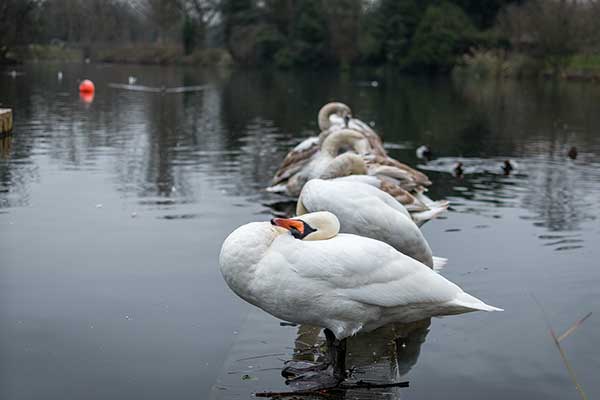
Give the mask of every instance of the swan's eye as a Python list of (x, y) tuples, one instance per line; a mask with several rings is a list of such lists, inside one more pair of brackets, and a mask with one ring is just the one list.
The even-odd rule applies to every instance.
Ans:
[(303, 221), (298, 219), (293, 219), (275, 218), (271, 220), (271, 224), (284, 228), (290, 231), (293, 237), (301, 240), (308, 235), (316, 231), (316, 229), (312, 228), (310, 225)]
[(292, 235), (296, 238), (301, 240), (310, 234), (318, 230), (316, 229), (315, 229), (307, 223), (303, 221), (301, 221), (303, 225), (303, 230), (304, 231), (300, 232), (294, 229), (291, 230)]
[(310, 234), (316, 231), (316, 229), (312, 228), (310, 225), (303, 221), (299, 220), (301, 224), (300, 226), (291, 226), (289, 230), (290, 230), (291, 235), (295, 238), (301, 240), (303, 239)]

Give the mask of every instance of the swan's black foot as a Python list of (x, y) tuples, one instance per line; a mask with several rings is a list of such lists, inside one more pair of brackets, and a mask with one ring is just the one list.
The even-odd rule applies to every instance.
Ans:
[[(344, 379), (339, 377), (339, 374), (335, 374), (332, 367), (327, 364), (306, 363), (314, 365), (308, 365), (300, 370), (295, 369), (295, 373), (287, 376), (283, 375), (287, 378), (285, 383), (296, 391), (317, 390), (333, 388), (337, 387)], [(287, 366), (286, 370), (282, 371), (282, 375), (286, 372), (291, 373)]]
[(303, 361), (290, 360), (285, 362), (285, 366), (281, 372), (282, 376), (289, 380), (292, 380), (303, 375), (313, 373), (317, 373), (324, 370), (328, 368), (328, 363), (319, 363), (315, 362)]
[(325, 328), (325, 334), (327, 342), (328, 363), (319, 363), (304, 361), (290, 361), (286, 362), (286, 366), (281, 373), (287, 379), (286, 384), (293, 387), (296, 390), (315, 390), (333, 388), (338, 387), (347, 377), (345, 366), (346, 340), (338, 340), (331, 331)]

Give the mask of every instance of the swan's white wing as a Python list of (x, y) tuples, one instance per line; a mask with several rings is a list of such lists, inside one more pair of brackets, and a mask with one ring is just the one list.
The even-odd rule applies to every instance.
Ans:
[(378, 177), (367, 175), (351, 175), (349, 176), (340, 178), (336, 178), (336, 180), (342, 180), (352, 182), (361, 182), (376, 187), (390, 196), (404, 208), (410, 212), (429, 211), (428, 207), (398, 185), (395, 184), (387, 180), (383, 180)]
[(326, 211), (334, 213), (338, 218), (341, 225), (341, 232), (354, 234), (379, 240), (389, 244), (402, 253), (418, 260), (433, 268), (433, 261), (430, 247), (417, 226), (412, 220), (407, 210), (388, 194), (368, 184), (343, 180), (325, 180), (315, 179), (306, 183), (300, 195), (299, 203), (307, 212)]
[(338, 206), (356, 209), (361, 205), (366, 206), (369, 212), (375, 213), (379, 211), (387, 211), (387, 206), (410, 218), (410, 215), (406, 208), (391, 196), (377, 188), (379, 181), (374, 177), (363, 175), (351, 175), (347, 177), (325, 180), (315, 179), (308, 182), (304, 187), (300, 197), (309, 212), (325, 210), (331, 211), (337, 215), (337, 213), (329, 209)]
[[(431, 252), (428, 245), (418, 229), (424, 222), (445, 211), (448, 205), (423, 212), (410, 214), (406, 208), (389, 194), (378, 189), (379, 180), (375, 177), (362, 175), (351, 175), (351, 176), (329, 180), (313, 179), (305, 185), (300, 195), (299, 200), (304, 208), (305, 212), (328, 211), (332, 212), (339, 218), (343, 228), (342, 232), (355, 234), (380, 240), (391, 245), (401, 252), (428, 264), (426, 253), (430, 256)], [(439, 272), (447, 263), (447, 258), (433, 257), (433, 269)], [(402, 220), (396, 215), (396, 211), (407, 217), (408, 221)], [(411, 246), (412, 252), (407, 251), (406, 245)]]
[(375, 133), (371, 127), (367, 124), (361, 120), (356, 118), (352, 118), (349, 122), (349, 128), (352, 129), (364, 132), (375, 134)]
[(349, 176), (336, 178), (335, 181), (354, 182), (358, 182), (370, 185), (374, 187), (379, 188), (380, 186), (380, 180), (376, 177), (368, 175), (351, 175)]
[[(442, 311), (445, 304), (450, 303), (462, 296), (462, 289), (417, 261), (398, 252), (390, 246), (382, 242), (360, 236), (345, 234), (340, 234), (331, 239), (316, 241), (299, 241), (285, 235), (277, 239), (272, 246), (289, 265), (293, 265), (296, 273), (304, 280), (318, 283), (335, 292), (337, 296), (365, 304), (390, 308), (418, 304), (439, 305)], [(485, 309), (485, 304), (480, 301), (481, 305), (474, 303), (471, 309)]]

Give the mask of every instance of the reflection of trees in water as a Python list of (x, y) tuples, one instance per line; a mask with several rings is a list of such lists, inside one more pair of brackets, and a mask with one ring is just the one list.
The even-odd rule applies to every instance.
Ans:
[(20, 110), (14, 113), (14, 125), (13, 132), (9, 135), (0, 135), (0, 209), (19, 206), (26, 206), (29, 202), (29, 184), (39, 178), (38, 167), (30, 160), (35, 149), (35, 136), (28, 133), (29, 129), (39, 129), (38, 123), (30, 122), (32, 116), (32, 105), (34, 98), (31, 88), (21, 80), (14, 80), (0, 82), (0, 93), (2, 93), (2, 101), (11, 100), (3, 105)]
[[(521, 200), (522, 206), (534, 212), (535, 216), (531, 218), (537, 226), (544, 227), (551, 231), (572, 231), (579, 230), (582, 222), (595, 219), (598, 208), (597, 196), (600, 189), (600, 174), (594, 171), (590, 171), (585, 168), (579, 168), (565, 161), (565, 165), (548, 162), (533, 164), (528, 174), (526, 185), (532, 189), (525, 193)], [(590, 185), (591, 181), (597, 183)]]
[[(36, 173), (31, 154), (46, 155), (72, 169), (94, 168), (99, 162), (111, 163), (119, 191), (169, 206), (197, 198), (205, 184), (259, 201), (283, 199), (262, 192), (287, 151), (302, 139), (316, 132), (316, 115), (320, 106), (331, 99), (345, 101), (353, 107), (355, 115), (366, 121), (372, 121), (387, 141), (431, 144), (437, 156), (477, 156), (499, 162), (502, 156), (517, 156), (521, 168), (510, 178), (488, 174), (467, 177), (459, 182), (445, 174), (433, 173), (434, 185), (429, 194), (435, 198), (453, 194), (458, 201), (462, 199), (477, 212), (494, 215), (496, 208), (519, 204), (535, 213), (535, 222), (554, 230), (575, 229), (593, 213), (591, 200), (598, 192), (596, 171), (586, 165), (600, 149), (593, 130), (600, 125), (600, 114), (593, 109), (600, 99), (600, 90), (589, 85), (514, 82), (426, 80), (389, 76), (376, 88), (358, 82), (373, 77), (369, 72), (344, 74), (316, 71), (302, 73), (247, 71), (233, 71), (229, 77), (200, 70), (132, 67), (133, 74), (144, 75), (144, 84), (174, 86), (207, 83), (214, 85), (203, 92), (164, 96), (104, 89), (88, 109), (63, 87), (57, 87), (54, 73), (43, 66), (34, 67), (35, 79), (44, 78), (40, 88), (20, 81), (2, 89), (17, 102), (18, 137), (13, 140), (10, 162), (0, 162), (0, 179), (4, 189), (19, 182), (24, 189)], [(126, 80), (128, 69), (107, 67), (101, 70), (105, 80), (121, 82)], [(392, 155), (416, 165), (414, 149), (393, 150)], [(572, 144), (578, 146), (580, 158), (567, 166), (565, 153)], [(25, 190), (19, 190), (11, 200), (26, 199)], [(77, 77), (79, 66), (64, 75)], [(455, 186), (464, 186), (467, 190), (455, 191)]]
[(600, 100), (600, 90), (592, 85), (568, 82), (540, 81), (520, 81), (468, 80), (456, 83), (457, 89), (461, 91), (472, 107), (478, 108), (490, 121), (489, 126), (500, 151), (494, 154), (505, 153), (531, 155), (544, 155), (550, 158), (564, 160), (569, 147), (576, 146), (580, 149), (597, 149), (598, 145), (595, 130), (600, 124), (600, 115), (595, 106)]
[(567, 150), (574, 145), (588, 153), (580, 158), (591, 162), (591, 155), (600, 150), (592, 129), (600, 124), (600, 116), (590, 105), (600, 101), (600, 90), (575, 84), (501, 81), (468, 81), (461, 83), (464, 97), (479, 109), (479, 115), (486, 115), (489, 121), (486, 125), (490, 128), (492, 143), (497, 148), (493, 154), (504, 155), (518, 155), (519, 169), (516, 177), (509, 179), (492, 175), (482, 175), (465, 178), (461, 185), (469, 189), (457, 194), (461, 197), (499, 206), (514, 206), (516, 200), (521, 207), (531, 211), (535, 215), (531, 218), (536, 226), (541, 226), (553, 231), (570, 231), (579, 229), (582, 222), (594, 218), (594, 200), (600, 191), (598, 175), (596, 169), (579, 162), (572, 163), (566, 156)]
[(27, 160), (26, 152), (21, 151), (20, 154), (12, 155), (12, 147), (13, 135), (0, 135), (0, 209), (27, 205), (29, 201), (29, 183), (38, 178), (38, 170), (36, 166)]
[(383, 135), (385, 141), (389, 142), (410, 144), (411, 148), (403, 152), (392, 152), (398, 157), (410, 163), (417, 163), (414, 151), (420, 144), (428, 144), (433, 148), (436, 155), (474, 155), (488, 152), (491, 132), (489, 119), (476, 107), (470, 106), (469, 101), (446, 79), (428, 79), (388, 76), (382, 87), (381, 93), (378, 93), (373, 104), (374, 119), (377, 123), (376, 127)]

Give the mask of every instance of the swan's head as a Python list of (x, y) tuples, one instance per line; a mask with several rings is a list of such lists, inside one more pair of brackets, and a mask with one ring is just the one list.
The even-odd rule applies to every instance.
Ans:
[(351, 117), (351, 111), (350, 107), (343, 103), (337, 102), (332, 102), (324, 105), (320, 110), (318, 116), (318, 120), (319, 128), (323, 131), (329, 129), (331, 125), (330, 117), (334, 115), (348, 122)]
[(329, 239), (339, 234), (340, 224), (338, 219), (333, 213), (326, 212), (316, 212), (305, 214), (300, 217), (292, 218), (275, 218), (271, 220), (271, 224), (287, 230), (295, 238), (301, 240), (324, 240)]

